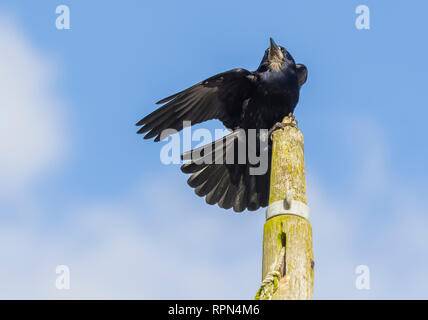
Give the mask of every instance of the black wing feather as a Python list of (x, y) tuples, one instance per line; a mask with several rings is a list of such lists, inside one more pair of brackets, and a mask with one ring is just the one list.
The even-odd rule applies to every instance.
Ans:
[(183, 121), (190, 121), (194, 124), (213, 119), (220, 119), (226, 127), (235, 127), (240, 119), (243, 103), (251, 94), (257, 78), (254, 74), (244, 69), (238, 68), (211, 77), (189, 88), (158, 101), (157, 104), (165, 104), (139, 121), (136, 126), (142, 126), (137, 133), (147, 133), (144, 138), (147, 139), (155, 137), (155, 141), (159, 141), (162, 131), (166, 129), (174, 129), (178, 131), (183, 130)]

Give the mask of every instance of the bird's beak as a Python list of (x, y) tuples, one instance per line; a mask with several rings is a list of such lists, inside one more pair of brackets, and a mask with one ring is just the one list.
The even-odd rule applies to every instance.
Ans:
[(272, 38), (270, 38), (270, 49), (273, 51), (278, 50), (278, 47)]
[(270, 44), (269, 57), (269, 61), (271, 62), (275, 61), (282, 60), (283, 56), (283, 55), (280, 49), (276, 44), (272, 38), (270, 38)]

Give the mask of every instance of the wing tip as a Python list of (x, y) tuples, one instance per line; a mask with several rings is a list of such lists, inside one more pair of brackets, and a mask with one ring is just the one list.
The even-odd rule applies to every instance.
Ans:
[(157, 105), (166, 103), (167, 102), (173, 99), (179, 95), (179, 94), (183, 92), (178, 92), (180, 93), (177, 93), (162, 99), (156, 102)]

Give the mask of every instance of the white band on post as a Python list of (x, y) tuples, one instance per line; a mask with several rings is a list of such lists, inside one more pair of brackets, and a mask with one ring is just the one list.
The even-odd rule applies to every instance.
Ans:
[(310, 212), (309, 208), (306, 204), (299, 201), (293, 200), (290, 201), (290, 205), (286, 205), (289, 203), (285, 200), (280, 200), (272, 203), (267, 207), (266, 214), (266, 220), (276, 216), (283, 215), (293, 215), (301, 217), (309, 220)]

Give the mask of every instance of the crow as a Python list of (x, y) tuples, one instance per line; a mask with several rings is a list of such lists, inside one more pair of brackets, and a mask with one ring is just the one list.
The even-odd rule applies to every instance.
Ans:
[[(272, 141), (268, 138), (268, 168), (264, 174), (255, 175), (250, 173), (251, 163), (236, 163), (212, 161), (225, 156), (227, 150), (232, 149), (235, 156), (237, 152), (235, 147), (240, 136), (238, 132), (247, 131), (251, 129), (270, 129), (269, 133), (284, 125), (279, 122), (287, 115), (292, 115), (299, 99), (300, 89), (307, 79), (307, 68), (302, 64), (296, 64), (290, 53), (283, 47), (277, 45), (270, 37), (270, 47), (266, 49), (258, 69), (252, 72), (238, 68), (215, 75), (184, 90), (158, 101), (162, 106), (139, 121), (136, 125), (141, 127), (138, 131), (139, 135), (146, 132), (145, 139), (155, 138), (154, 141), (160, 141), (163, 130), (168, 129), (183, 130), (183, 121), (191, 121), (192, 125), (213, 119), (219, 119), (232, 133), (223, 138), (212, 143), (210, 148), (202, 147), (183, 154), (182, 158), (191, 160), (181, 166), (182, 173), (191, 174), (188, 182), (198, 196), (205, 197), (207, 204), (216, 204), (225, 209), (233, 208), (234, 212), (253, 211), (268, 205), (270, 178), (270, 162)], [(260, 130), (256, 138), (261, 139)], [(162, 139), (166, 138), (169, 134), (163, 134)], [(200, 156), (192, 157), (195, 153)]]

